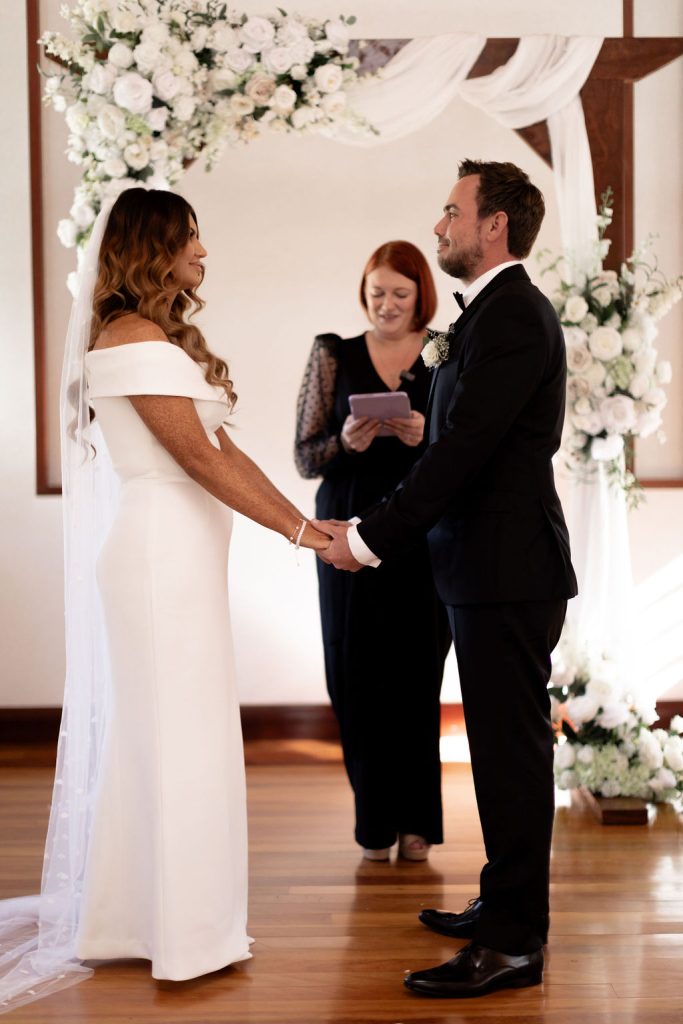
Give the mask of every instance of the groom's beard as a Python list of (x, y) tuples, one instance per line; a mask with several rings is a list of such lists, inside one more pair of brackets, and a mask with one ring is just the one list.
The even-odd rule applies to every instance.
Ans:
[(466, 250), (453, 251), (449, 249), (437, 256), (438, 267), (451, 276), (469, 282), (475, 280), (478, 275), (477, 268), (484, 257), (480, 243), (476, 243)]

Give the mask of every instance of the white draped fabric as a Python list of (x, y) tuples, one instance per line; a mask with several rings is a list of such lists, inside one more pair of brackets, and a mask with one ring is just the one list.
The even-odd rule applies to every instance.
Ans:
[(572, 38), (545, 36), (531, 36), (521, 38), (517, 49), (508, 62), (487, 76), (462, 82), (460, 96), (489, 114), (506, 127), (517, 129), (547, 119), (550, 137), (564, 253), (572, 254), (579, 264), (584, 264), (592, 254), (596, 237), (596, 209), (591, 157), (579, 93), (588, 76), (602, 45), (602, 38)]

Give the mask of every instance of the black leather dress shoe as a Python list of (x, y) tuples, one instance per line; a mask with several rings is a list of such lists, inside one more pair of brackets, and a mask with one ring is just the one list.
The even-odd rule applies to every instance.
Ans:
[(543, 977), (543, 951), (539, 950), (529, 954), (513, 956), (470, 943), (459, 951), (452, 959), (441, 965), (428, 970), (409, 973), (404, 980), (406, 987), (416, 993), (433, 998), (468, 998), (481, 996), (498, 989), (527, 987), (539, 984)]
[(420, 921), (433, 931), (450, 938), (463, 939), (473, 938), (475, 925), (480, 915), (482, 904), (479, 898), (470, 901), (466, 910), (460, 914), (433, 909), (426, 909), (421, 911), (418, 916)]

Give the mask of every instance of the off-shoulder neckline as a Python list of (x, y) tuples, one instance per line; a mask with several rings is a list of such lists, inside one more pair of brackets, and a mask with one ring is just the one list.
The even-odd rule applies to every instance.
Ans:
[(97, 349), (95, 348), (88, 351), (86, 356), (130, 348), (136, 348), (145, 345), (155, 345), (164, 346), (184, 352), (184, 350), (170, 342), (161, 340), (145, 340), (140, 341), (125, 343), (118, 345), (108, 346)]

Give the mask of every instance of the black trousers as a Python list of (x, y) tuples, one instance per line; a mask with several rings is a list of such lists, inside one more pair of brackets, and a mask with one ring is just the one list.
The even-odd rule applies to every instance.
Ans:
[(549, 867), (554, 810), (553, 741), (547, 685), (551, 671), (550, 654), (558, 642), (566, 611), (566, 600), (447, 607), (456, 650), (475, 789), (487, 859), (480, 878), (480, 895), (483, 905), (473, 941), (506, 954), (523, 954), (539, 949), (546, 942), (549, 919)]
[(340, 572), (317, 559), (327, 686), (339, 726), (346, 770), (355, 796), (355, 839), (362, 847), (376, 849), (390, 847), (400, 833), (418, 834), (431, 843), (442, 843), (441, 765), (439, 756), (440, 692), (444, 662), (451, 640), (446, 613), (436, 594), (425, 544), (406, 553), (403, 560), (390, 560), (376, 569), (365, 569), (357, 573)]

